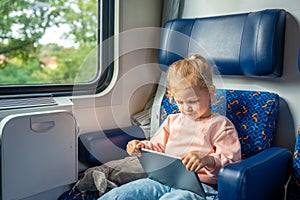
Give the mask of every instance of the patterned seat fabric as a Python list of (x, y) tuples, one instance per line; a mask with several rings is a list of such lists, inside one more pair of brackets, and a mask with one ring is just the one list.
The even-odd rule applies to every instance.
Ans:
[[(257, 91), (227, 90), (218, 89), (215, 100), (212, 106), (212, 110), (228, 117), (234, 124), (238, 132), (242, 149), (242, 155), (243, 159), (247, 158), (265, 149), (269, 148), (272, 144), (273, 136), (278, 116), (279, 104), (279, 96), (274, 93)], [(166, 118), (168, 114), (180, 112), (175, 104), (170, 99), (167, 93), (166, 93), (162, 101), (160, 113), (160, 125)]]

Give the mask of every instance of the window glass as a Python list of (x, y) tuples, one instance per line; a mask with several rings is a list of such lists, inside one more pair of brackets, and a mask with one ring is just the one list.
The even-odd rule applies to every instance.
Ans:
[[(99, 15), (103, 9), (101, 1), (95, 0), (5, 0), (0, 2), (0, 94), (6, 94), (5, 89), (13, 90), (16, 94), (24, 92), (29, 93), (38, 93), (38, 91), (50, 92), (63, 91), (72, 91), (71, 86), (75, 84), (81, 84), (84, 86), (77, 88), (84, 89), (90, 84), (104, 84), (102, 80), (106, 80), (107, 73), (101, 72), (101, 68), (98, 64), (99, 46), (99, 40), (104, 24), (99, 21)], [(105, 16), (103, 16), (106, 21), (105, 26), (113, 26), (112, 21), (107, 21)], [(16, 86), (20, 86), (26, 90), (20, 91)], [(102, 73), (102, 77), (98, 76)]]

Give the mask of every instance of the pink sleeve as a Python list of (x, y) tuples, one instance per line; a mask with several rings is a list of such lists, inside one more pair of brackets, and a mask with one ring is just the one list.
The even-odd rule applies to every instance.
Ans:
[(216, 150), (208, 155), (210, 155), (214, 157), (216, 165), (215, 164), (215, 169), (212, 171), (205, 170), (209, 174), (218, 174), (219, 171), (225, 164), (230, 163), (241, 160), (241, 148), (240, 143), (237, 132), (233, 124), (228, 120), (223, 128), (212, 138), (213, 142), (214, 150)]
[(169, 116), (160, 127), (154, 136), (148, 142), (147, 140), (141, 141), (145, 144), (145, 148), (161, 152), (165, 152), (166, 143), (167, 143), (169, 136), (169, 128), (168, 130), (169, 124), (169, 120), (170, 122)]

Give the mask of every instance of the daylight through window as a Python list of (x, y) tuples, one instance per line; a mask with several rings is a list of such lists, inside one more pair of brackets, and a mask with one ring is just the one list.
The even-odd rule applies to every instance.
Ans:
[(97, 81), (98, 76), (100, 67), (98, 64), (99, 46), (99, 35), (98, 31), (99, 27), (103, 28), (98, 16), (101, 11), (98, 0), (5, 0), (0, 2), (0, 86), (3, 88), (17, 85), (26, 87), (26, 85), (35, 86), (60, 85), (86, 84)]

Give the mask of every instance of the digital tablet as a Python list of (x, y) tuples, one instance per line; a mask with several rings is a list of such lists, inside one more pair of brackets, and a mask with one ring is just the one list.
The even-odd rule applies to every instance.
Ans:
[(145, 172), (148, 176), (148, 178), (152, 179), (161, 183), (177, 189), (189, 190), (203, 197), (206, 196), (200, 180), (196, 172), (188, 171), (184, 165), (179, 157), (177, 157), (162, 153), (147, 149), (141, 149), (141, 154), (138, 158)]

